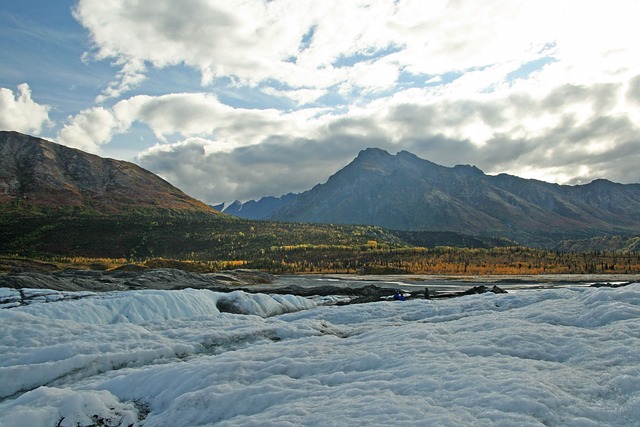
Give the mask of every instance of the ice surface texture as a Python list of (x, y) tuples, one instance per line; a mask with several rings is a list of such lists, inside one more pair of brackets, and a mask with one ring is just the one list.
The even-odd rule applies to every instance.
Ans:
[[(640, 419), (640, 283), (620, 288), (584, 288), (529, 291), (498, 295), (490, 293), (447, 300), (388, 301), (348, 306), (319, 306), (301, 297), (234, 292), (227, 294), (201, 290), (124, 292), (84, 296), (80, 299), (49, 298), (49, 302), (0, 310), (0, 426), (27, 426), (89, 425), (99, 418), (105, 425), (178, 426), (225, 425), (241, 426), (272, 425), (407, 425), (632, 426)], [(235, 314), (219, 312), (231, 308)]]

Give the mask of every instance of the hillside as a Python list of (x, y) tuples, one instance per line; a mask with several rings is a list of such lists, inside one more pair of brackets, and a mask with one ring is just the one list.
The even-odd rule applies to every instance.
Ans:
[(487, 175), (474, 166), (460, 165), (451, 168), (438, 165), (404, 151), (394, 155), (379, 149), (368, 149), (362, 151), (351, 163), (329, 178), (327, 182), (298, 195), (289, 195), (278, 203), (269, 198), (265, 198), (275, 209), (269, 210), (258, 201), (244, 203), (252, 209), (238, 209), (227, 211), (240, 216), (245, 212), (259, 212), (261, 216), (251, 218), (303, 222), (379, 225), (391, 229), (414, 231), (444, 231), (509, 238), (524, 244), (548, 246), (561, 239), (581, 239), (599, 236), (640, 234), (640, 184), (623, 185), (604, 180), (597, 180), (589, 184), (574, 186), (560, 185), (503, 174), (495, 176)]
[(215, 210), (203, 203), (190, 197), (156, 175), (132, 163), (104, 158), (20, 133), (2, 131), (0, 135), (0, 206), (19, 212), (59, 210), (99, 214), (114, 214), (144, 210), (151, 212), (170, 211), (182, 213), (215, 214)]

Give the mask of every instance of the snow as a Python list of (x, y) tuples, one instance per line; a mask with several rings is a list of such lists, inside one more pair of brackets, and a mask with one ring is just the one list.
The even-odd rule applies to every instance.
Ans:
[[(49, 291), (41, 301), (0, 310), (0, 421), (1, 427), (74, 425), (205, 426), (390, 425), (401, 426), (434, 425), (445, 426), (496, 425), (633, 426), (640, 416), (640, 283), (618, 288), (567, 288), (465, 296), (456, 299), (393, 301), (344, 306), (326, 306), (298, 296), (215, 292), (204, 290), (112, 292), (107, 294), (57, 295)], [(0, 288), (0, 297), (12, 297), (14, 291)]]

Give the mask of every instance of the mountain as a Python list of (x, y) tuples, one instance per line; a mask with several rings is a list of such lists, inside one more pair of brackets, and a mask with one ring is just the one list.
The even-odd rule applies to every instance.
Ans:
[(197, 213), (214, 214), (215, 210), (203, 203), (190, 197), (156, 175), (132, 163), (104, 158), (37, 138), (15, 132), (1, 131), (0, 136), (0, 207), (20, 211), (72, 209), (76, 212), (87, 212), (105, 214), (114, 214), (139, 210), (150, 212), (170, 211), (184, 213)]
[[(317, 271), (340, 268), (350, 272), (366, 266), (377, 270), (393, 268), (381, 262), (370, 248), (374, 246), (388, 250), (405, 247), (409, 241), (425, 246), (457, 245), (483, 247), (509, 244), (447, 233), (399, 237), (395, 232), (373, 226), (310, 224), (240, 220), (230, 215), (224, 215), (187, 195), (155, 175), (131, 163), (103, 158), (37, 138), (14, 132), (0, 132), (0, 256), (21, 257), (85, 257), (97, 259), (86, 264), (91, 268), (102, 268), (114, 259), (134, 261), (163, 258), (200, 261), (194, 264), (187, 261), (176, 264), (166, 261), (154, 265), (213, 270), (229, 266), (246, 265), (278, 272), (297, 271)], [(298, 196), (288, 195), (281, 198), (264, 198), (259, 203), (235, 204), (237, 211), (259, 214), (259, 208), (267, 206), (271, 209), (287, 204)]]
[[(317, 185), (304, 193), (289, 195), (284, 203), (272, 203), (272, 198), (264, 198), (257, 202), (247, 202), (242, 206), (252, 206), (250, 213), (259, 212), (253, 219), (266, 219), (284, 221), (376, 225), (392, 229), (414, 231), (449, 231), (477, 235), (505, 237), (526, 244), (547, 244), (562, 239), (581, 239), (604, 235), (627, 235), (640, 234), (640, 184), (619, 184), (600, 179), (585, 185), (571, 186), (555, 184), (503, 174), (495, 176), (487, 175), (475, 166), (461, 165), (450, 168), (422, 159), (406, 151), (392, 155), (381, 149), (370, 148), (362, 151), (351, 163), (330, 177), (326, 183)], [(243, 217), (242, 209), (233, 213)]]
[(284, 207), (289, 203), (294, 201), (297, 195), (290, 193), (280, 197), (266, 196), (257, 201), (252, 200), (244, 203), (237, 200), (227, 206), (223, 205), (214, 206), (214, 208), (220, 207), (225, 213), (247, 219), (261, 219), (269, 217), (274, 212)]

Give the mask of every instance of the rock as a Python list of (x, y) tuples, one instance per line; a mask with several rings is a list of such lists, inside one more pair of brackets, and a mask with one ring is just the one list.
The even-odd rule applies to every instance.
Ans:
[(507, 291), (501, 288), (496, 285), (495, 285), (491, 288), (491, 292), (496, 293), (494, 294), (508, 293)]
[(128, 263), (118, 267), (115, 268), (111, 271), (134, 271), (138, 272), (141, 271), (148, 270), (148, 267), (141, 265)]
[(228, 277), (229, 278), (235, 280), (240, 283), (252, 285), (253, 284), (267, 284), (272, 283), (274, 278), (271, 274), (257, 270), (249, 269), (236, 269), (234, 270), (228, 270), (217, 273), (217, 277), (222, 278)]
[(502, 289), (495, 285), (490, 289), (483, 285), (478, 285), (464, 291), (456, 292), (450, 292), (432, 295), (431, 298), (450, 298), (463, 296), (467, 295), (482, 294), (487, 292), (500, 293), (507, 293), (507, 291)]
[(37, 272), (21, 272), (9, 273), (0, 275), (0, 288), (23, 289), (46, 289), (58, 291), (85, 291), (98, 292), (143, 289), (179, 289), (190, 288), (218, 290), (224, 292), (237, 289), (241, 286), (245, 286), (249, 289), (256, 284), (271, 283), (272, 276), (258, 271), (244, 270), (237, 273), (230, 271), (218, 276), (207, 274), (193, 273), (175, 269), (153, 269), (134, 271), (125, 269), (108, 271), (86, 270), (64, 270), (47, 273)]
[(614, 288), (626, 286), (634, 282), (625, 281), (627, 282), (617, 282), (613, 283), (607, 282), (598, 282), (590, 285), (590, 287), (609, 287)]

